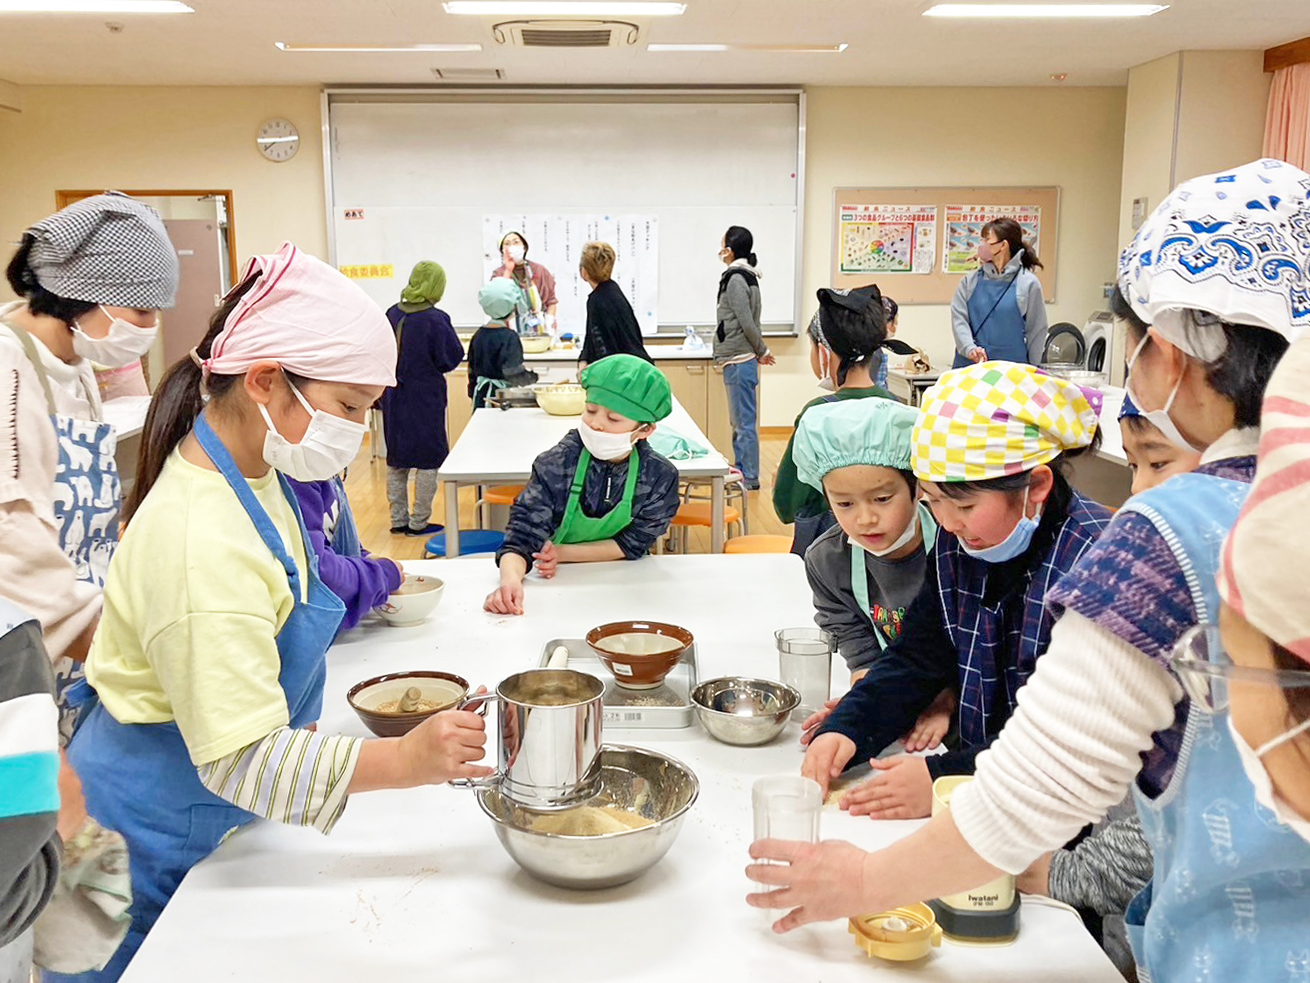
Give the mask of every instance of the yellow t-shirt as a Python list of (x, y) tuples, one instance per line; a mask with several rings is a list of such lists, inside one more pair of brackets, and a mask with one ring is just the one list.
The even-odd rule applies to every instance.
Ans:
[[(129, 525), (111, 563), (105, 584), (103, 615), (87, 661), (87, 675), (108, 712), (121, 723), (176, 722), (195, 765), (214, 761), (262, 738), (289, 722), (288, 707), (279, 683), (280, 659), (275, 640), (294, 605), (285, 569), (260, 538), (253, 523), (221, 474), (188, 463), (176, 449)], [(247, 483), (276, 527), (305, 584), (306, 555), (294, 514), (274, 471)]]

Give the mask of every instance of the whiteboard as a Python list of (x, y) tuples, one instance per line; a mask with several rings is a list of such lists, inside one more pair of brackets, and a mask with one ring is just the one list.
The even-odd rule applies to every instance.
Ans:
[[(391, 265), (395, 276), (357, 281), (383, 307), (395, 303), (413, 264), (426, 258), (443, 264), (449, 277), (443, 307), (460, 327), (484, 322), (476, 297), (485, 277), (485, 217), (509, 215), (642, 215), (658, 222), (658, 291), (654, 315), (662, 325), (715, 324), (717, 282), (724, 268), (716, 255), (726, 227), (743, 224), (753, 232), (760, 267), (764, 323), (794, 327), (798, 228), (798, 101), (795, 95), (772, 101), (618, 101), (610, 100), (458, 102), (424, 101), (351, 101), (351, 97), (329, 95), (329, 182), (333, 261), (339, 265)], [(551, 268), (559, 287), (561, 321), (566, 324), (583, 315), (564, 306), (584, 303), (586, 287), (575, 288), (576, 270)], [(621, 268), (624, 262), (621, 244), (613, 242)]]

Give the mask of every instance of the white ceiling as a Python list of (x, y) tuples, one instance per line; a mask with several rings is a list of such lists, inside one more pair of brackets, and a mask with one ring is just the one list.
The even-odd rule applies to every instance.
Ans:
[[(1310, 0), (1174, 0), (1170, 9), (1149, 18), (1124, 21), (950, 21), (920, 16), (929, 0), (688, 0), (684, 16), (645, 20), (639, 45), (619, 50), (526, 51), (495, 44), (490, 25), (503, 19), (446, 15), (438, 0), (187, 0), (197, 12), (179, 16), (0, 15), (0, 78), (20, 84), (171, 84), (250, 85), (349, 83), (429, 84), (433, 66), (502, 68), (508, 83), (728, 84), (797, 83), (816, 85), (1052, 85), (1050, 73), (1068, 73), (1067, 85), (1122, 85), (1128, 68), (1180, 49), (1262, 49), (1310, 34)], [(317, 54), (279, 52), (273, 43), (481, 42), (482, 53)], [(647, 42), (849, 43), (842, 54), (749, 53), (649, 53)], [(113, 19), (125, 27), (113, 35), (105, 24)]]

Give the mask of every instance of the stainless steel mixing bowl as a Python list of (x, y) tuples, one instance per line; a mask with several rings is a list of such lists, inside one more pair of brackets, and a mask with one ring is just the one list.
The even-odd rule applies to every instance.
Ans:
[(527, 872), (548, 883), (574, 889), (596, 889), (616, 886), (637, 878), (662, 858), (677, 836), (684, 817), (698, 796), (699, 784), (693, 772), (681, 762), (655, 751), (631, 746), (603, 745), (600, 754), (602, 792), (581, 805), (595, 807), (611, 805), (640, 814), (655, 822), (646, 827), (592, 836), (569, 835), (532, 830), (531, 823), (544, 815), (560, 815), (526, 809), (505, 798), (497, 788), (478, 789), (479, 806), (493, 821), (496, 832), (507, 853)]
[(741, 746), (761, 745), (772, 740), (785, 728), (792, 712), (800, 704), (800, 695), (797, 690), (781, 682), (747, 677), (721, 677), (708, 680), (697, 686), (690, 696), (699, 719), (709, 734), (724, 743)]

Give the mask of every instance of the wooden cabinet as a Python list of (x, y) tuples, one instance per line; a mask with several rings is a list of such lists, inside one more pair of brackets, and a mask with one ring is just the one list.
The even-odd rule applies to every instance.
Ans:
[(446, 422), (449, 447), (453, 447), (471, 418), (472, 412), (472, 402), (467, 394), (468, 376), (468, 365), (463, 365), (446, 376), (448, 403)]
[(674, 398), (686, 409), (689, 416), (704, 432), (707, 422), (706, 382), (708, 375), (708, 365), (702, 362), (660, 360), (657, 365), (669, 380)]
[(734, 459), (732, 441), (733, 432), (723, 374), (723, 366), (710, 364), (709, 372), (707, 400), (708, 406), (706, 433), (714, 447), (731, 463)]

